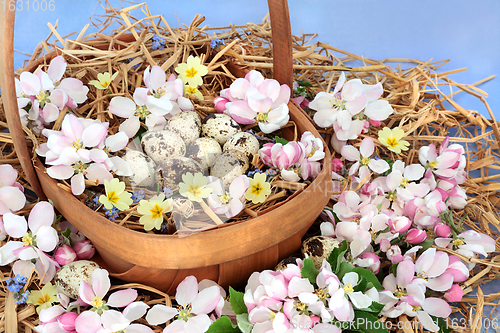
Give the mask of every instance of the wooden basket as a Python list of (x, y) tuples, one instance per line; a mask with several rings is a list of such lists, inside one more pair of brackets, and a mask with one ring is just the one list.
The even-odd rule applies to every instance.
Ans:
[[(81, 232), (91, 240), (102, 259), (102, 264), (109, 270), (111, 275), (126, 281), (141, 283), (157, 288), (170, 294), (174, 294), (177, 286), (186, 276), (195, 275), (199, 280), (206, 278), (216, 281), (223, 287), (243, 285), (252, 272), (272, 268), (279, 261), (299, 249), (302, 237), (328, 202), (331, 191), (331, 156), (327, 148), (321, 173), (305, 190), (297, 193), (284, 202), (268, 209), (264, 214), (240, 223), (236, 223), (181, 238), (173, 235), (157, 235), (137, 232), (120, 226), (97, 214), (72, 195), (58, 186), (58, 182), (47, 175), (45, 167), (37, 157), (33, 158), (26, 145), (26, 138), (20, 122), (14, 83), (13, 42), (14, 12), (0, 11), (0, 43), (4, 46), (0, 51), (0, 69), (3, 74), (0, 79), (5, 111), (17, 154), (29, 182), (40, 199), (50, 198), (59, 212)], [(292, 87), (292, 62), (291, 33), (286, 0), (269, 0), (274, 46), (274, 78)], [(321, 137), (306, 115), (294, 102), (289, 103), (290, 119), (297, 124), (299, 132), (310, 131), (317, 137)]]

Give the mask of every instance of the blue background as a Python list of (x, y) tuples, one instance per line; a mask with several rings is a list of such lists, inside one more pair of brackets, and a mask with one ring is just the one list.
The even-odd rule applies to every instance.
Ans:
[[(497, 78), (478, 86), (489, 94), (488, 101), (496, 117), (500, 119), (500, 58), (500, 0), (354, 0), (345, 1), (313, 0), (289, 0), (290, 15), (293, 33), (319, 33), (317, 41), (326, 42), (340, 49), (377, 60), (388, 58), (411, 58), (425, 61), (451, 59), (449, 63), (441, 67), (440, 72), (467, 67), (468, 71), (451, 75), (450, 78), (460, 83), (471, 84), (494, 74)], [(30, 54), (37, 44), (50, 33), (47, 22), (54, 24), (58, 20), (58, 32), (62, 35), (81, 30), (93, 12), (103, 12), (96, 0), (54, 0), (55, 11), (33, 11), (35, 3), (30, 0), (28, 11), (27, 0), (23, 0), (23, 9), (17, 12), (15, 32), (15, 49)], [(204, 23), (213, 27), (226, 26), (230, 23), (242, 26), (248, 22), (260, 23), (267, 12), (267, 1), (262, 0), (242, 1), (215, 0), (211, 1), (196, 0), (174, 1), (147, 1), (152, 14), (162, 14), (172, 27), (180, 27), (179, 22), (189, 24), (197, 12), (207, 17)], [(479, 100), (465, 93), (460, 93), (453, 98), (466, 109), (478, 111), (489, 118), (486, 108)], [(16, 54), (16, 67), (21, 67), (24, 56)], [(119, 6), (119, 1), (111, 0), (112, 5)], [(0, 6), (5, 3), (10, 0), (0, 0)]]
[[(446, 71), (466, 67), (470, 70), (448, 76), (459, 83), (470, 84), (494, 74), (497, 78), (478, 86), (489, 94), (488, 101), (496, 118), (500, 119), (500, 0), (346, 0), (342, 1), (316, 0), (288, 0), (293, 33), (318, 33), (317, 41), (325, 42), (343, 50), (378, 61), (387, 58), (411, 58), (425, 61), (451, 59), (438, 71)], [(47, 22), (54, 24), (58, 20), (58, 32), (63, 36), (83, 28), (91, 14), (102, 10), (95, 0), (54, 0), (55, 11), (33, 11), (34, 2), (30, 0), (30, 11), (25, 0), (22, 9), (16, 13), (15, 40), (15, 49), (31, 54), (38, 43), (50, 34)], [(226, 26), (231, 23), (242, 26), (248, 22), (260, 23), (268, 11), (266, 0), (238, 1), (219, 0), (209, 1), (195, 0), (173, 1), (156, 1), (147, 1), (152, 14), (161, 14), (172, 27), (180, 27), (180, 23), (189, 24), (198, 12), (206, 17), (205, 23), (213, 27)], [(453, 97), (464, 108), (477, 111), (490, 118), (484, 105), (477, 98), (461, 93)], [(499, 291), (499, 283), (483, 286), (483, 292), (487, 294)], [(15, 55), (16, 68), (21, 67), (26, 56), (19, 53)], [(119, 6), (118, 0), (111, 0), (112, 5)], [(1, 7), (8, 0), (0, 0)], [(498, 317), (497, 311), (492, 317)]]

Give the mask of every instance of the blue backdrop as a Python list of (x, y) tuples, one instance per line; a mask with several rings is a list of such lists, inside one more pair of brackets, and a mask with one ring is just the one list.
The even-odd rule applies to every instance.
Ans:
[[(442, 71), (468, 67), (468, 71), (451, 75), (450, 78), (461, 83), (471, 84), (491, 75), (500, 75), (500, 0), (478, 0), (474, 1), (460, 0), (352, 0), (339, 2), (327, 0), (288, 0), (293, 33), (319, 33), (318, 41), (326, 42), (341, 49), (370, 58), (379, 60), (387, 58), (412, 58), (426, 61), (430, 59), (436, 60), (451, 59), (449, 63), (441, 67)], [(103, 12), (96, 0), (51, 0), (53, 7), (47, 6), (50, 0), (19, 0), (15, 31), (15, 49), (30, 54), (39, 42), (47, 37), (50, 31), (46, 22), (54, 23), (58, 20), (58, 30), (62, 35), (81, 30), (93, 12)], [(232, 24), (240, 25), (249, 22), (260, 23), (267, 12), (267, 0), (241, 1), (218, 0), (208, 1), (199, 0), (169, 1), (153, 0), (147, 2), (152, 14), (162, 14), (171, 26), (178, 27), (182, 23), (189, 24), (197, 12), (207, 17), (205, 23), (214, 27)], [(500, 119), (500, 77), (479, 86), (490, 95), (488, 101), (496, 116)], [(462, 92), (453, 98), (464, 107), (487, 115), (486, 109), (480, 101)], [(20, 67), (25, 56), (16, 53), (16, 67)], [(0, 5), (8, 6), (9, 0), (1, 0)], [(118, 6), (120, 1), (110, 0), (112, 4)]]

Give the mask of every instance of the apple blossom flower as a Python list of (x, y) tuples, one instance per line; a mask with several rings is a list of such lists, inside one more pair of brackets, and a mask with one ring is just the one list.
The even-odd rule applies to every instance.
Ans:
[(194, 174), (190, 173), (183, 174), (182, 177), (183, 182), (179, 183), (179, 193), (184, 196), (193, 201), (200, 202), (205, 198), (206, 198), (212, 193), (213, 189), (207, 187), (207, 178), (201, 173), (199, 172)]
[(362, 140), (359, 151), (351, 145), (346, 145), (341, 148), (341, 155), (347, 160), (355, 163), (351, 166), (349, 171), (349, 175), (355, 175), (359, 168), (359, 177), (363, 179), (368, 176), (370, 172), (369, 169), (379, 174), (381, 174), (390, 169), (389, 164), (385, 160), (381, 159), (378, 160), (370, 158), (373, 155), (375, 146), (372, 137), (367, 137)]
[(437, 237), (446, 238), (451, 236), (452, 232), (450, 227), (443, 223), (436, 223), (433, 228), (433, 230)]
[(55, 251), (54, 256), (55, 261), (60, 265), (63, 266), (77, 260), (77, 256), (75, 251), (69, 246), (65, 244), (61, 246)]
[(374, 274), (378, 274), (380, 270), (381, 265), (381, 261), (379, 256), (376, 254), (372, 252), (364, 252), (360, 257), (356, 258), (353, 262), (356, 266), (360, 267), (367, 268), (373, 272)]
[(392, 129), (385, 127), (378, 132), (378, 139), (381, 144), (385, 146), (390, 150), (398, 154), (403, 150), (404, 151), (408, 150), (409, 143), (405, 140), (401, 140), (405, 135), (404, 131), (398, 127)]
[(52, 226), (55, 217), (53, 206), (49, 203), (45, 201), (41, 201), (34, 206), (29, 215), (27, 222), (24, 216), (18, 216), (11, 213), (6, 213), (3, 217), (4, 226), (7, 234), (13, 238), (22, 238), (22, 241), (16, 241), (12, 240), (0, 248), (0, 265), (6, 265), (20, 259), (13, 266), (14, 273), (24, 276), (30, 276), (32, 269), (36, 270), (43, 285), (51, 280), (55, 274), (56, 268), (58, 264), (47, 256), (44, 252), (50, 252), (54, 250), (59, 240), (57, 232)]
[(167, 213), (171, 211), (173, 206), (173, 200), (169, 198), (165, 200), (165, 195), (162, 193), (154, 196), (148, 200), (141, 200), (137, 208), (137, 212), (142, 215), (138, 221), (143, 225), (145, 230), (148, 231), (154, 229), (154, 228), (158, 230), (160, 229), (163, 222), (163, 213)]
[(137, 297), (137, 292), (133, 289), (126, 289), (117, 291), (111, 294), (106, 302), (103, 299), (109, 291), (110, 286), (109, 273), (103, 269), (96, 269), (92, 272), (91, 279), (91, 286), (85, 281), (80, 281), (79, 295), (82, 301), (91, 306), (91, 309), (83, 312), (75, 319), (75, 328), (77, 332), (96, 333), (103, 329), (103, 324), (109, 323), (109, 317), (113, 317), (110, 321), (116, 322), (112, 326), (115, 331), (120, 331), (129, 325), (130, 321), (121, 313), (114, 311), (110, 314), (106, 314), (110, 307), (125, 307), (132, 303)]
[(121, 211), (128, 209), (133, 202), (131, 198), (131, 194), (125, 191), (125, 183), (121, 182), (116, 178), (114, 178), (110, 181), (106, 180), (105, 179), (104, 184), (106, 195), (101, 195), (99, 198), (99, 202), (103, 204), (106, 209), (111, 209), (115, 207)]
[(245, 198), (253, 203), (261, 203), (265, 201), (267, 197), (271, 192), (271, 186), (266, 180), (267, 176), (263, 173), (255, 173), (253, 177), (248, 179), (249, 183), (249, 186), (245, 193)]
[(449, 265), (449, 258), (447, 253), (440, 251), (438, 251), (434, 248), (429, 248), (422, 253), (415, 262), (415, 271), (417, 275), (426, 281), (426, 287), (433, 290), (442, 292), (450, 289), (454, 279), (453, 274), (446, 272)]
[[(141, 121), (143, 121), (149, 130), (152, 131), (163, 126), (166, 122), (165, 116), (169, 111), (162, 108), (157, 107), (157, 103), (154, 103), (153, 99), (149, 98), (148, 93), (148, 88), (135, 88), (132, 100), (126, 97), (120, 96), (113, 97), (110, 102), (109, 111), (113, 114), (123, 118), (127, 118), (119, 127), (119, 131), (125, 132), (129, 138), (134, 137), (138, 131), (141, 125)], [(172, 107), (172, 106), (169, 100), (164, 101), (170, 105), (170, 111)]]
[(119, 72), (116, 72), (111, 76), (109, 72), (104, 72), (106, 73), (98, 73), (97, 76), (97, 80), (92, 80), (88, 82), (89, 84), (94, 86), (98, 89), (103, 90), (107, 89), (113, 80), (117, 77), (118, 73)]
[(202, 65), (199, 57), (193, 57), (191, 54), (187, 59), (186, 63), (178, 64), (175, 70), (178, 73), (184, 84), (188, 84), (197, 87), (203, 84), (203, 80), (202, 77), (208, 73), (208, 69), (206, 66)]
[(417, 197), (423, 198), (429, 191), (429, 186), (426, 184), (418, 184), (414, 182), (422, 178), (425, 171), (421, 165), (417, 164), (412, 164), (405, 167), (404, 162), (397, 160), (393, 164), (391, 173), (386, 178), (386, 183), (389, 190), (393, 196), (396, 195), (406, 202)]
[(208, 202), (212, 210), (217, 214), (225, 214), (227, 218), (231, 218), (239, 214), (242, 210), (244, 206), (243, 201), (245, 193), (249, 187), (249, 181), (247, 176), (241, 175), (233, 180), (229, 187), (228, 191), (226, 191), (223, 182), (218, 178), (208, 184), (207, 187), (213, 189), (212, 193), (208, 197)]
[(332, 93), (322, 92), (318, 93), (309, 105), (310, 108), (317, 111), (314, 116), (314, 120), (316, 124), (322, 127), (326, 127), (333, 126), (335, 137), (339, 140), (344, 141), (357, 138), (364, 130), (367, 119), (379, 121), (385, 120), (394, 111), (387, 101), (379, 99), (384, 91), (380, 82), (374, 85), (364, 85), (359, 78), (345, 82), (345, 74), (342, 73)]
[(479, 254), (486, 257), (490, 253), (495, 251), (495, 241), (489, 236), (485, 234), (477, 232), (473, 230), (467, 230), (452, 238), (436, 238), (434, 243), (438, 246), (445, 248), (452, 248), (456, 251), (466, 256), (474, 257)]
[(176, 292), (175, 299), (179, 306), (178, 308), (169, 307), (159, 304), (153, 306), (148, 312), (146, 316), (147, 322), (151, 325), (159, 325), (175, 317), (177, 317), (173, 322), (166, 326), (163, 332), (206, 332), (212, 322), (208, 314), (215, 310), (219, 304), (221, 299), (220, 289), (216, 284), (200, 290), (200, 286), (194, 276), (187, 276), (178, 286)]
[(148, 99), (149, 107), (152, 109), (158, 109), (154, 113), (166, 112), (165, 116), (174, 115), (182, 111), (190, 110), (194, 110), (194, 107), (188, 98), (183, 97), (184, 91), (184, 84), (180, 78), (176, 78), (174, 74), (171, 74), (167, 80), (165, 72), (160, 66), (148, 66), (144, 72), (144, 83), (149, 91)]

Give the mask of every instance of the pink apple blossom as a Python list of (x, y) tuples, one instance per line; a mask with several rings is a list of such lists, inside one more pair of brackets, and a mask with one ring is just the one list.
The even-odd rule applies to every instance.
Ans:
[(72, 262), (76, 261), (77, 257), (77, 256), (74, 250), (69, 246), (65, 244), (64, 244), (57, 249), (54, 254), (54, 258), (57, 263), (62, 266), (63, 266)]
[(75, 251), (76, 255), (79, 260), (88, 260), (92, 258), (94, 256), (95, 252), (95, 248), (91, 242), (90, 240), (86, 239), (73, 244), (73, 250)]
[(239, 214), (242, 210), (244, 206), (243, 199), (245, 193), (249, 186), (248, 176), (243, 175), (234, 179), (230, 185), (228, 191), (225, 190), (224, 182), (217, 178), (206, 186), (213, 189), (212, 193), (208, 196), (208, 202), (212, 210), (217, 214), (225, 214), (227, 218), (231, 218)]

